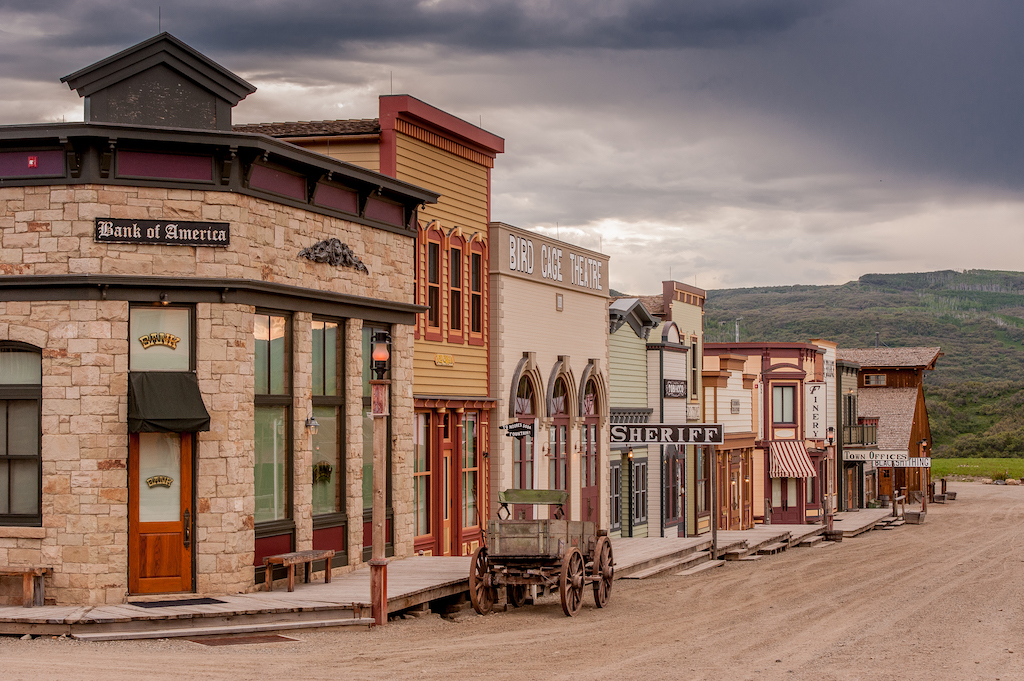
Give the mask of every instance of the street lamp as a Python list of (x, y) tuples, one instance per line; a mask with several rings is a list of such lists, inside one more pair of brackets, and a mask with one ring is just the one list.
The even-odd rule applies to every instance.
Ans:
[(371, 523), (372, 529), (372, 558), (369, 562), (371, 573), (371, 609), (376, 627), (387, 623), (387, 561), (385, 553), (385, 500), (387, 456), (387, 426), (386, 419), (389, 415), (389, 388), (391, 381), (384, 379), (390, 357), (391, 334), (384, 330), (377, 330), (372, 333), (371, 366), (377, 378), (369, 380), (371, 391), (371, 413), (373, 424), (373, 453), (372, 482), (373, 486)]

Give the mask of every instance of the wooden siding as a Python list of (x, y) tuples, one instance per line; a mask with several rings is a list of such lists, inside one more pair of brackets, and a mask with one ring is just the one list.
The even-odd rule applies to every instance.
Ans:
[(380, 164), (380, 154), (379, 143), (374, 140), (350, 142), (332, 140), (331, 142), (319, 142), (307, 141), (299, 142), (298, 145), (306, 149), (377, 172), (379, 172)]
[(470, 233), (481, 232), (486, 239), (488, 216), (488, 168), (403, 134), (396, 132), (397, 158), (397, 179), (442, 193), (437, 204), (424, 206), (420, 211), (421, 222), (438, 218), (447, 229), (458, 225)]
[[(414, 344), (414, 376), (413, 389), (415, 395), (448, 395), (487, 396), (488, 381), (487, 346), (458, 345), (420, 339)], [(435, 362), (435, 355), (451, 355), (454, 359), (454, 366), (438, 366)]]
[(628, 325), (624, 325), (608, 338), (611, 405), (617, 407), (645, 407), (649, 405), (647, 397), (647, 374), (646, 341), (638, 337)]

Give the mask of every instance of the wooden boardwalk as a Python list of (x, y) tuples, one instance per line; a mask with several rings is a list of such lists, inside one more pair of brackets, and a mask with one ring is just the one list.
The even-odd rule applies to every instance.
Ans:
[[(370, 580), (369, 567), (363, 567), (350, 573), (334, 576), (330, 585), (317, 580), (309, 584), (298, 584), (290, 594), (285, 589), (215, 597), (220, 603), (148, 608), (133, 604), (84, 606), (0, 607), (0, 634), (64, 634), (87, 640), (106, 640), (130, 638), (163, 638), (299, 628), (369, 624)], [(414, 557), (391, 561), (388, 567), (388, 610), (393, 612), (441, 598), (457, 595), (468, 591), (469, 557)], [(181, 598), (202, 596), (197, 594), (183, 594)], [(318, 572), (314, 579), (323, 580)]]
[(709, 550), (712, 544), (710, 533), (696, 537), (646, 537), (642, 538), (616, 537), (612, 538), (613, 559), (615, 564), (615, 579), (629, 578), (635, 575), (657, 574), (661, 565), (665, 569), (682, 561), (688, 556)]
[(888, 509), (862, 509), (851, 512), (840, 512), (835, 515), (833, 523), (834, 530), (843, 532), (843, 537), (853, 537), (870, 530), (880, 523), (892, 518), (892, 508)]

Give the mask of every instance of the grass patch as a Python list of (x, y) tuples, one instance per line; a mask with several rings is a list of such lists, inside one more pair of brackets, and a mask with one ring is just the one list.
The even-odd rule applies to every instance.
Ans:
[(932, 475), (933, 479), (951, 475), (971, 476), (996, 479), (1000, 478), (1024, 478), (1024, 459), (1016, 458), (932, 458)]

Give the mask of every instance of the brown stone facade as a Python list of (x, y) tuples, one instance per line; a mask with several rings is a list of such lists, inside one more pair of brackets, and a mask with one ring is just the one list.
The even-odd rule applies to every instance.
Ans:
[[(238, 193), (124, 186), (79, 185), (0, 188), (0, 275), (49, 275), (114, 274), (181, 278), (185, 284), (192, 277), (264, 281), (397, 303), (413, 302), (413, 238)], [(45, 594), (57, 604), (121, 603), (128, 593), (128, 302), (124, 300), (0, 301), (0, 341), (26, 342), (42, 350), (42, 527), (0, 527), (0, 564), (48, 565), (55, 569)], [(196, 374), (205, 406), (211, 417), (210, 431), (197, 433), (195, 453), (195, 591), (200, 594), (227, 594), (254, 590), (254, 305), (195, 302)], [(392, 325), (392, 500), (396, 557), (412, 553), (412, 326)], [(311, 406), (311, 312), (294, 311), (292, 317), (293, 442), (292, 511), (297, 551), (312, 547), (311, 438), (303, 425)], [(346, 450), (349, 565), (337, 569), (350, 570), (361, 561), (362, 519), (361, 318), (345, 319)], [(96, 217), (225, 221), (231, 224), (231, 244), (228, 248), (94, 243)], [(348, 243), (369, 269), (369, 274), (298, 258), (298, 250), (332, 237)], [(0, 604), (13, 603), (20, 594), (20, 582), (0, 581)]]

